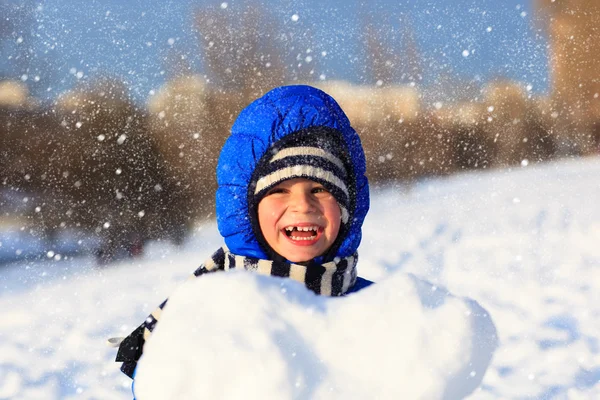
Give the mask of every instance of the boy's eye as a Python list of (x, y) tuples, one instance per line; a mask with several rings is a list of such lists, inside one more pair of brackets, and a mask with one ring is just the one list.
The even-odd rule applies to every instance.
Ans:
[(286, 191), (282, 188), (279, 188), (275, 187), (267, 192), (266, 195), (267, 196), (274, 194), (280, 193), (284, 193)]
[(311, 190), (313, 194), (322, 193), (328, 193), (328, 190), (323, 187), (316, 187)]

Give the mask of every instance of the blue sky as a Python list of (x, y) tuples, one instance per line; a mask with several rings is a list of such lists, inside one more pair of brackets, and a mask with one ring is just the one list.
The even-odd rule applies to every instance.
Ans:
[(331, 0), (324, 2), (311, 0), (297, 1), (225, 1), (93, 0), (48, 0), (32, 4), (34, 22), (28, 30), (13, 32), (12, 41), (22, 39), (4, 46), (1, 67), (18, 48), (29, 45), (36, 57), (26, 71), (18, 68), (6, 69), (11, 76), (25, 79), (39, 93), (45, 93), (50, 97), (79, 81), (101, 74), (115, 75), (126, 81), (135, 97), (142, 100), (168, 77), (167, 55), (173, 50), (186, 55), (194, 72), (205, 71), (197, 36), (193, 29), (193, 13), (195, 9), (208, 6), (235, 15), (248, 3), (264, 6), (280, 32), (294, 34), (297, 38), (308, 32), (310, 40), (298, 41), (293, 48), (286, 49), (291, 53), (312, 52), (316, 76), (327, 79), (344, 79), (360, 83), (372, 84), (364, 69), (365, 53), (360, 41), (362, 33), (361, 20), (364, 15), (370, 15), (380, 28), (411, 26), (423, 68), (423, 80), (418, 84), (435, 87), (443, 76), (452, 76), (463, 81), (477, 84), (495, 77), (508, 77), (531, 85), (535, 93), (547, 91), (548, 69), (546, 41), (538, 34), (530, 0), (476, 1), (452, 0), (424, 1), (417, 0), (383, 1)]

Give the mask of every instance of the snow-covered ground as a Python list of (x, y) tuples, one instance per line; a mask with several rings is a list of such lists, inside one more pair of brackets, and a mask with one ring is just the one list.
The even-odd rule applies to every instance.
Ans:
[(233, 271), (228, 274), (216, 274), (189, 281), (174, 293), (144, 351), (136, 372), (135, 396), (139, 400), (188, 399), (404, 399), (460, 399), (470, 394), (479, 386), (497, 345), (497, 333), (488, 313), (475, 302), (454, 297), (441, 288), (407, 274), (399, 272), (358, 293), (342, 298), (318, 297), (293, 281)]
[[(600, 159), (588, 159), (471, 174), (422, 181), (410, 187), (398, 186), (373, 190), (371, 213), (367, 218), (360, 252), (359, 273), (380, 283), (364, 297), (383, 296), (394, 285), (410, 288), (405, 274), (411, 273), (458, 296), (473, 298), (490, 313), (498, 333), (499, 344), (481, 385), (469, 399), (600, 399), (600, 202)], [(0, 399), (130, 399), (130, 381), (113, 362), (115, 350), (105, 346), (106, 337), (127, 334), (222, 243), (213, 224), (202, 227), (181, 250), (160, 243), (150, 247), (143, 259), (95, 270), (91, 257), (16, 263), (0, 266)], [(296, 294), (296, 304), (306, 305), (312, 297)], [(415, 358), (415, 370), (421, 370), (427, 365)], [(386, 318), (394, 318), (393, 310), (382, 311)], [(448, 311), (448, 326), (457, 318)], [(440, 360), (448, 355), (448, 349), (441, 349)], [(217, 285), (222, 279), (215, 276), (211, 279)], [(342, 300), (356, 303), (352, 296)], [(210, 285), (208, 279), (197, 285)], [(391, 299), (390, 308), (398, 301)]]

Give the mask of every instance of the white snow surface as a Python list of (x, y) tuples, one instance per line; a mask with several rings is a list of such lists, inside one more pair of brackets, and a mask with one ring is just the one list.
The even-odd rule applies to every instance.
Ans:
[(190, 281), (175, 293), (165, 308), (154, 334), (148, 341), (136, 372), (135, 396), (138, 400), (181, 399), (265, 399), (365, 399), (369, 398), (456, 399), (465, 397), (479, 385), (496, 347), (496, 331), (487, 313), (475, 303), (452, 297), (437, 287), (399, 271), (377, 284), (345, 298), (320, 297), (288, 279), (265, 277), (238, 271), (225, 274), (215, 274)]
[[(144, 258), (96, 270), (90, 258), (51, 259), (0, 265), (0, 399), (131, 399), (130, 381), (113, 362), (116, 350), (105, 346), (107, 337), (128, 335), (167, 295), (182, 302), (204, 295), (206, 308), (197, 305), (190, 321), (204, 316), (203, 332), (220, 333), (206, 340), (227, 353), (233, 337), (242, 353), (231, 365), (199, 357), (199, 363), (208, 363), (222, 370), (223, 390), (235, 390), (235, 383), (260, 377), (261, 371), (273, 371), (273, 364), (286, 365), (265, 381), (279, 393), (319, 396), (332, 386), (335, 392), (366, 389), (368, 379), (378, 379), (381, 373), (394, 379), (388, 385), (405, 381), (407, 393), (422, 384), (418, 380), (447, 363), (448, 371), (457, 371), (473, 353), (466, 342), (453, 343), (438, 349), (444, 337), (469, 339), (489, 352), (491, 342), (477, 341), (486, 331), (475, 326), (477, 305), (463, 298), (473, 299), (488, 312), (497, 330), (498, 346), (479, 386), (468, 399), (600, 399), (600, 159), (590, 158), (502, 170), (470, 173), (422, 181), (412, 186), (397, 185), (373, 190), (371, 210), (364, 227), (358, 274), (377, 282), (376, 286), (342, 299), (322, 299), (300, 289), (297, 284), (240, 273), (215, 274), (182, 284), (191, 272), (223, 243), (213, 224), (203, 225), (182, 249), (158, 243), (148, 249)], [(395, 351), (405, 351), (414, 368), (406, 370), (406, 361), (395, 367), (378, 366), (375, 371), (369, 369), (381, 348), (389, 349), (384, 362), (391, 362)], [(360, 335), (383, 331), (386, 339), (394, 337), (384, 327), (397, 328), (401, 321), (407, 326), (386, 344)], [(447, 374), (431, 384), (432, 396), (452, 395)], [(208, 324), (232, 313), (234, 317), (222, 332)], [(169, 336), (165, 313), (155, 335)], [(336, 330), (350, 348), (331, 346)], [(474, 359), (474, 379), (461, 381), (466, 385), (477, 380), (482, 360)], [(232, 334), (243, 321), (253, 328), (251, 337), (242, 331)], [(295, 355), (281, 350), (295, 343), (303, 343)], [(173, 308), (173, 321), (193, 307)], [(263, 348), (267, 349), (258, 361), (245, 356)], [(265, 322), (266, 330), (257, 330), (257, 320)], [(182, 389), (192, 389), (190, 382), (181, 381)], [(444, 299), (434, 306), (425, 299)], [(167, 367), (160, 378), (169, 382)], [(198, 356), (210, 350), (199, 345)], [(241, 300), (235, 306), (227, 297)], [(301, 378), (297, 388), (292, 378)], [(175, 343), (172, 351), (182, 350)], [(229, 366), (236, 374), (226, 373)]]

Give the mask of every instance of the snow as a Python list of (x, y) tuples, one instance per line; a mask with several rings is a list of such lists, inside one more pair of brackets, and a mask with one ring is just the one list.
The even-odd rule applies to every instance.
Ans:
[(135, 393), (138, 400), (178, 398), (186, 399), (205, 398), (236, 399), (408, 398), (449, 399), (463, 398), (479, 385), (497, 344), (495, 329), (487, 313), (475, 303), (452, 297), (437, 287), (402, 273), (397, 273), (374, 286), (345, 298), (329, 298), (316, 296), (297, 283), (279, 278), (257, 276), (238, 271), (190, 281), (173, 295), (147, 345), (137, 371)]
[[(414, 361), (410, 370), (401, 362), (388, 385), (408, 378), (407, 388), (419, 388), (420, 379), (446, 362), (448, 370), (456, 371), (472, 353), (466, 352), (462, 342), (436, 350), (444, 334), (472, 340), (485, 336), (459, 310), (475, 306), (463, 298), (475, 299), (489, 314), (498, 332), (498, 346), (480, 385), (468, 399), (600, 399), (600, 245), (600, 180), (600, 159), (590, 158), (492, 171), (467, 173), (450, 177), (425, 180), (411, 186), (398, 185), (373, 190), (372, 206), (365, 225), (359, 265), (360, 275), (378, 282), (376, 286), (343, 299), (319, 299), (288, 281), (282, 288), (280, 281), (234, 273), (223, 276), (207, 276), (182, 286), (188, 275), (222, 243), (214, 225), (205, 225), (180, 249), (156, 242), (142, 258), (96, 270), (92, 258), (43, 259), (0, 265), (0, 399), (131, 399), (130, 380), (119, 371), (114, 349), (105, 346), (107, 337), (127, 335), (165, 298), (177, 289), (180, 301), (186, 302), (186, 290), (202, 285), (200, 296), (211, 295), (208, 309), (197, 308), (198, 316), (207, 319), (202, 332), (217, 332), (208, 322), (233, 312), (229, 334), (243, 321), (253, 328), (250, 338), (240, 332), (234, 339), (248, 343), (242, 354), (252, 353), (252, 345), (269, 349), (256, 363), (241, 355), (230, 365), (198, 357), (198, 362), (230, 367), (238, 373), (219, 376), (233, 383), (258, 376), (261, 369), (270, 371), (291, 355), (279, 350), (301, 338), (305, 344), (295, 357), (301, 361), (271, 375), (270, 386), (289, 376), (322, 376), (320, 368), (336, 366), (318, 382), (302, 381), (299, 387), (277, 386), (277, 394), (287, 390), (314, 390), (315, 396), (330, 383), (337, 390), (365, 389), (365, 379), (394, 368), (368, 369), (382, 343), (360, 336), (379, 329), (387, 340), (393, 335), (382, 327), (411, 322), (390, 342), (389, 361), (398, 350)], [(338, 354), (331, 344), (333, 331), (352, 325), (343, 331), (354, 358), (347, 358), (347, 352)], [(423, 300), (424, 280), (435, 286), (444, 300), (436, 309)], [(274, 330), (259, 331), (255, 319), (268, 321), (273, 328), (287, 327), (281, 342), (271, 341)], [(430, 385), (432, 391), (440, 394), (451, 379), (444, 375)], [(231, 358), (224, 334), (209, 339)], [(256, 301), (231, 307), (224, 299), (235, 296)], [(308, 350), (318, 350), (324, 362), (316, 365)], [(472, 381), (482, 377), (476, 361)], [(411, 339), (430, 340), (431, 347)], [(357, 378), (353, 374), (365, 367), (365, 374)], [(380, 304), (377, 310), (360, 308)], [(210, 350), (199, 345), (198, 354)], [(183, 388), (195, 389), (185, 381)], [(179, 312), (173, 307), (174, 322)], [(307, 315), (308, 304), (315, 311)], [(232, 293), (232, 287), (245, 290)]]

